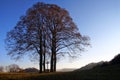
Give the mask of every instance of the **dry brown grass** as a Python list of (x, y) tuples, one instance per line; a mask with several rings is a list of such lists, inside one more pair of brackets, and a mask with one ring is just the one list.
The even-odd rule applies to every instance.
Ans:
[(28, 78), (33, 77), (46, 76), (54, 75), (58, 74), (62, 74), (64, 72), (59, 72), (55, 73), (41, 73), (43, 74), (35, 73), (0, 73), (0, 80), (18, 80), (21, 79), (19, 80), (25, 79), (26, 80)]

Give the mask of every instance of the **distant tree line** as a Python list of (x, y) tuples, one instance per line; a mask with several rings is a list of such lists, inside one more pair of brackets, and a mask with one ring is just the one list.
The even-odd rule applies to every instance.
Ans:
[(5, 66), (0, 66), (0, 72), (18, 72), (22, 69), (16, 64), (10, 64), (10, 65), (3, 67)]
[(4, 72), (17, 73), (34, 73), (32, 72), (37, 73), (40, 71), (38, 69), (33, 67), (29, 67), (24, 69), (19, 67), (19, 65), (15, 64), (11, 64), (7, 66), (0, 66), (0, 72)]
[(2, 66), (0, 66), (0, 72), (4, 72), (4, 67)]
[(78, 28), (77, 27), (70, 16), (68, 12), (64, 9), (59, 7), (59, 6), (52, 4), (47, 4), (39, 2), (37, 3), (27, 10), (26, 15), (20, 17), (20, 19), (17, 24), (12, 30), (7, 33), (6, 43), (7, 45), (8, 55), (15, 59), (19, 59), (24, 56), (23, 55), (27, 54), (31, 54), (35, 59), (39, 59), (39, 65), (40, 73), (45, 72), (46, 68), (46, 62), (49, 61), (50, 63), (50, 70), (51, 72), (55, 72), (56, 71), (56, 67), (57, 59), (63, 56), (67, 55), (71, 57), (75, 57), (79, 55), (81, 51), (84, 51), (84, 48), (89, 45), (89, 37), (85, 36), (82, 36), (79, 32)]

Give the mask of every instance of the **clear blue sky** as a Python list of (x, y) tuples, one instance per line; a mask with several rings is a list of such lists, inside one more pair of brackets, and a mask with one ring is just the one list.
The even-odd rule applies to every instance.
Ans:
[(113, 58), (116, 54), (120, 53), (120, 0), (0, 0), (0, 65), (1, 65), (5, 66), (13, 63), (18, 64), (23, 68), (30, 67), (34, 67), (38, 68), (38, 63), (30, 62), (29, 57), (26, 57), (26, 56), (21, 60), (17, 62), (16, 62), (10, 58), (7, 54), (7, 52), (5, 49), (4, 39), (6, 38), (6, 33), (14, 27), (19, 19), (20, 16), (24, 15), (27, 9), (31, 7), (32, 7), (32, 5), (39, 1), (42, 2), (56, 4), (61, 7), (66, 9), (70, 14), (74, 21), (78, 27), (81, 34), (90, 36), (91, 40), (92, 47), (90, 48), (85, 48), (88, 50), (80, 54), (83, 55), (75, 60), (72, 60), (72, 61), (66, 58), (60, 59), (62, 60), (58, 62), (57, 67), (58, 69), (65, 68), (78, 68), (87, 64), (91, 62), (98, 62), (103, 60), (104, 61), (108, 61)]

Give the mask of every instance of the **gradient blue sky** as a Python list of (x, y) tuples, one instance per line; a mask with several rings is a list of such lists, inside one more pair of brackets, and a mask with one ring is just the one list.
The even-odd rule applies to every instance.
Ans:
[(103, 60), (104, 61), (108, 61), (113, 58), (116, 54), (120, 53), (120, 0), (0, 0), (0, 65), (7, 66), (5, 65), (14, 64), (12, 63), (18, 64), (23, 68), (30, 67), (34, 67), (38, 68), (38, 63), (36, 62), (30, 62), (29, 57), (25, 56), (24, 58), (17, 62), (13, 60), (7, 55), (7, 51), (5, 49), (5, 45), (4, 40), (6, 37), (6, 33), (14, 27), (19, 19), (20, 16), (24, 15), (27, 9), (37, 2), (43, 2), (52, 4), (56, 4), (61, 7), (66, 9), (70, 14), (74, 21), (78, 27), (81, 34), (86, 35), (88, 35), (91, 39), (91, 43), (92, 47), (90, 48), (85, 48), (88, 50), (80, 54), (83, 55), (75, 60), (70, 60), (67, 58), (62, 58), (57, 64), (57, 69), (66, 68), (79, 68), (91, 62), (98, 62)]

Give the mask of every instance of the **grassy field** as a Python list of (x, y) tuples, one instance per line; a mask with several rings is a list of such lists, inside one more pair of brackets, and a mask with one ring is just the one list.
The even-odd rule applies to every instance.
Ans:
[(46, 73), (41, 74), (35, 73), (0, 73), (0, 80), (120, 80), (120, 65), (113, 65), (111, 66), (101, 67), (97, 67), (93, 69), (89, 70), (80, 71), (78, 70), (71, 72), (64, 72), (66, 73), (60, 72), (54, 73), (50, 73), (44, 74)]
[[(50, 77), (55, 75), (60, 75), (63, 74), (63, 72), (57, 72), (57, 73), (42, 73), (42, 74), (39, 74), (39, 73), (0, 73), (0, 80), (39, 80), (39, 79), (42, 79), (42, 80), (49, 80), (49, 79), (47, 79), (47, 77)], [(51, 79), (50, 80), (51, 80)]]

